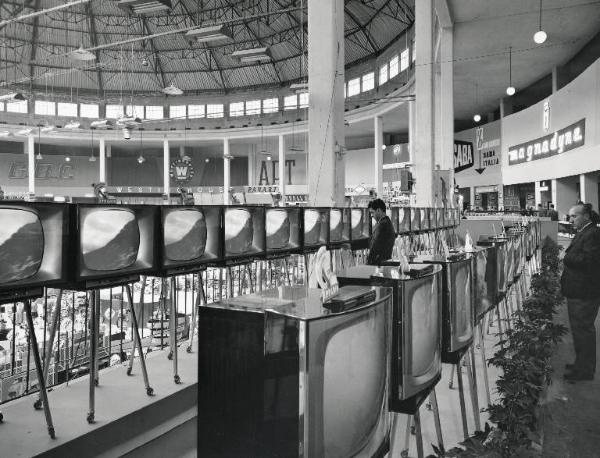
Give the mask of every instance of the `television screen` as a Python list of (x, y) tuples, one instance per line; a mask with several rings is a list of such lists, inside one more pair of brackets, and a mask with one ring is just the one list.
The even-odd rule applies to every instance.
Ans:
[(351, 239), (353, 248), (367, 248), (369, 239), (371, 234), (371, 219), (369, 210), (366, 208), (351, 208)]
[(454, 224), (455, 226), (459, 226), (460, 224), (460, 209), (456, 208), (454, 208), (453, 210), (452, 208), (453, 214)]
[(149, 273), (157, 268), (155, 232), (157, 220), (158, 207), (141, 205), (135, 206), (127, 206), (91, 205), (79, 204), (77, 208), (77, 217), (76, 222), (78, 260), (75, 277), (75, 281), (96, 280), (101, 280), (143, 273)]
[(390, 219), (392, 223), (395, 233), (398, 234), (399, 232), (399, 208), (397, 207), (387, 207), (386, 209), (386, 213), (387, 215)]
[(221, 207), (215, 206), (195, 207), (161, 206), (161, 213), (163, 244), (162, 269), (175, 271), (181, 273), (202, 265), (220, 260), (221, 255), (220, 240)]
[(309, 375), (308, 404), (308, 456), (333, 457), (374, 456), (385, 441), (390, 428), (387, 410), (390, 333), (389, 328), (389, 315), (390, 307), (381, 305), (347, 315), (333, 316), (324, 320), (310, 320), (307, 345), (308, 361), (307, 371)]
[(399, 229), (398, 234), (405, 234), (411, 232), (411, 209), (408, 207), (398, 207), (399, 217)]
[(0, 292), (6, 292), (38, 286), (50, 286), (66, 281), (66, 266), (70, 207), (65, 204), (42, 203), (36, 202), (0, 202)]
[(349, 208), (330, 208), (330, 220), (329, 243), (332, 244), (348, 242), (350, 239), (350, 217)]
[(251, 257), (263, 255), (265, 251), (265, 208), (260, 206), (246, 206), (244, 207), (225, 207), (224, 214), (224, 235), (225, 257), (228, 261), (237, 258)]
[(491, 267), (488, 259), (492, 253), (494, 247), (489, 247), (489, 249), (478, 248), (472, 255), (473, 264), (472, 268), (474, 285), (473, 290), (475, 309), (475, 314), (477, 321), (494, 305), (492, 291), (488, 291), (488, 287), (493, 286), (492, 280), (490, 277), (493, 272), (488, 272), (488, 268)]
[(442, 208), (437, 208), (435, 209), (436, 219), (436, 228), (441, 228), (445, 227), (444, 220), (444, 209)]
[(301, 211), (300, 207), (284, 207), (280, 208), (270, 208), (266, 209), (266, 236), (267, 254), (275, 252), (287, 252), (285, 253), (297, 252), (301, 246)]
[(454, 262), (448, 264), (448, 292), (450, 295), (450, 323), (451, 337), (447, 351), (451, 352), (455, 352), (463, 348), (471, 342), (473, 334), (473, 317), (472, 301), (473, 303), (470, 265), (471, 261), (469, 258), (462, 261)]
[(316, 248), (327, 244), (329, 235), (329, 208), (303, 208), (304, 228), (304, 248)]
[(421, 217), (420, 219), (421, 214), (420, 210), (421, 209), (412, 207), (411, 209), (410, 207), (410, 213), (411, 221), (410, 226), (411, 232), (416, 232), (421, 230)]
[(446, 208), (445, 211), (445, 219), (444, 217), (445, 223), (445, 227), (450, 227), (454, 225), (454, 217), (453, 213), (452, 208)]
[(420, 208), (419, 210), (420, 214), (419, 219), (420, 217), (421, 225), (421, 230), (426, 230), (430, 229), (429, 210), (428, 208)]

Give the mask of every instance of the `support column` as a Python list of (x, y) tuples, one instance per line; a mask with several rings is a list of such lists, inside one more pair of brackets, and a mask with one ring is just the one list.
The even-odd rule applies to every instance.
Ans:
[(556, 186), (553, 186), (553, 191), (556, 187), (556, 209), (559, 213), (559, 219), (564, 220), (564, 217), (572, 206), (576, 204), (578, 200), (577, 189), (577, 182), (579, 181), (579, 177), (565, 177), (556, 179)]
[(580, 189), (581, 201), (585, 203), (591, 203), (595, 211), (598, 211), (598, 181), (596, 173), (590, 173), (586, 174), (581, 174), (579, 178), (580, 180)]
[(308, 182), (309, 204), (313, 206), (343, 205), (345, 198), (345, 166), (343, 156), (344, 140), (344, 100), (343, 96), (344, 78), (344, 0), (338, 0), (308, 0), (308, 71), (309, 79), (308, 138), (310, 155), (308, 157)]
[(29, 200), (35, 200), (35, 139), (33, 135), (29, 135), (28, 138), (27, 148), (28, 160), (28, 190)]
[(555, 65), (552, 69), (552, 75), (551, 73), (552, 81), (552, 94), (556, 93), (558, 90), (558, 67), (556, 66)]
[(415, 101), (408, 101), (409, 121), (409, 141), (408, 146), (409, 158), (409, 162), (414, 165), (415, 155), (415, 150), (416, 128), (416, 114)]
[(286, 185), (285, 162), (285, 140), (284, 136), (280, 134), (278, 140), (278, 162), (279, 188), (279, 192), (281, 196), (280, 206), (285, 206), (286, 196)]
[[(558, 212), (557, 191), (557, 180), (552, 178), (551, 183), (551, 196), (552, 202), (555, 206), (555, 210)], [(560, 212), (559, 214), (559, 220), (560, 218)]]
[(471, 186), (469, 189), (470, 195), (470, 201), (469, 205), (473, 208), (475, 207), (475, 186)]
[(106, 144), (104, 138), (100, 138), (99, 143), (99, 182), (106, 183)]
[(416, 184), (415, 188), (416, 198), (416, 206), (432, 207), (433, 197), (432, 175), (433, 169), (434, 145), (434, 121), (433, 98), (434, 87), (433, 50), (433, 13), (432, 0), (420, 0), (415, 3), (416, 54), (417, 58), (415, 70), (416, 115), (415, 166)]
[(257, 184), (255, 180), (256, 162), (256, 152), (254, 148), (254, 147), (249, 150), (248, 155), (248, 186), (252, 186)]
[(441, 170), (449, 170), (450, 173), (447, 185), (446, 194), (449, 198), (449, 202), (453, 203), (454, 187), (454, 134), (453, 69), (453, 27), (443, 27), (441, 30), (441, 61), (439, 103), (440, 118), (439, 133), (434, 164), (439, 164)]
[(170, 203), (170, 159), (169, 140), (165, 137), (163, 140), (163, 203), (168, 204)]
[(231, 205), (230, 194), (229, 190), (230, 188), (230, 165), (231, 159), (229, 146), (229, 139), (225, 138), (223, 141), (223, 159), (224, 163), (223, 172), (223, 201), (224, 205)]
[(541, 196), (540, 183), (539, 181), (535, 181), (534, 186), (535, 186), (534, 191), (535, 202), (535, 206), (536, 210), (538, 208), (537, 206), (542, 203), (541, 200)]
[(383, 118), (377, 115), (374, 119), (374, 183), (376, 192), (378, 197), (381, 198), (383, 194), (383, 122)]

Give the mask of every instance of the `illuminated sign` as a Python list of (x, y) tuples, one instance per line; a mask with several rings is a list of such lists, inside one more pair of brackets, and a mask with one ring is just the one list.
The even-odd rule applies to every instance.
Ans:
[(472, 142), (463, 141), (459, 140), (454, 140), (454, 170), (456, 174), (461, 171), (474, 166), (473, 146)]
[(585, 137), (585, 118), (565, 128), (557, 131), (552, 134), (524, 143), (514, 146), (508, 148), (508, 164), (513, 165), (532, 161), (542, 159), (569, 151), (584, 145)]

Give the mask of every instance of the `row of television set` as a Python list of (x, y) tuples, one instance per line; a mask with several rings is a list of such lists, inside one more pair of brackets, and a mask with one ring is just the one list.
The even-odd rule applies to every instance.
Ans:
[(460, 210), (457, 208), (437, 208), (415, 207), (391, 207), (386, 211), (391, 220), (397, 235), (424, 232), (439, 229), (457, 226), (460, 224)]
[[(162, 276), (191, 272), (208, 265), (223, 265), (291, 254), (315, 251), (321, 246), (335, 247), (348, 242), (355, 248), (366, 248), (371, 232), (371, 219), (367, 208), (317, 208), (249, 206), (176, 206), (69, 204), (37, 202), (4, 202), (0, 207), (0, 293), (40, 286), (59, 286), (85, 288), (85, 282), (103, 281), (107, 284), (114, 278), (142, 274)], [(445, 219), (441, 209), (407, 209), (391, 208), (392, 220), (397, 222), (398, 233), (403, 233), (405, 214), (410, 216), (410, 230), (430, 228), (432, 214), (436, 223), (443, 220), (455, 225), (454, 215)]]

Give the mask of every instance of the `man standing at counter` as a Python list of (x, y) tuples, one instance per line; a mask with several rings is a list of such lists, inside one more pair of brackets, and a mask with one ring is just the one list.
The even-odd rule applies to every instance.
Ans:
[(369, 241), (369, 254), (367, 260), (367, 264), (372, 265), (380, 265), (382, 261), (387, 260), (391, 258), (396, 235), (393, 225), (390, 219), (386, 214), (386, 206), (382, 199), (375, 199), (369, 203), (368, 207), (371, 217), (377, 222), (373, 229), (371, 237)]
[(574, 381), (593, 380), (596, 366), (596, 335), (594, 322), (597, 316), (600, 304), (600, 230), (595, 223), (596, 216), (591, 204), (579, 204), (572, 207), (569, 211), (568, 216), (572, 223), (576, 233), (564, 256), (564, 267), (561, 282), (562, 293), (567, 299), (568, 314), (576, 358), (574, 364), (567, 364), (566, 368), (571, 370), (564, 375), (565, 380)]

